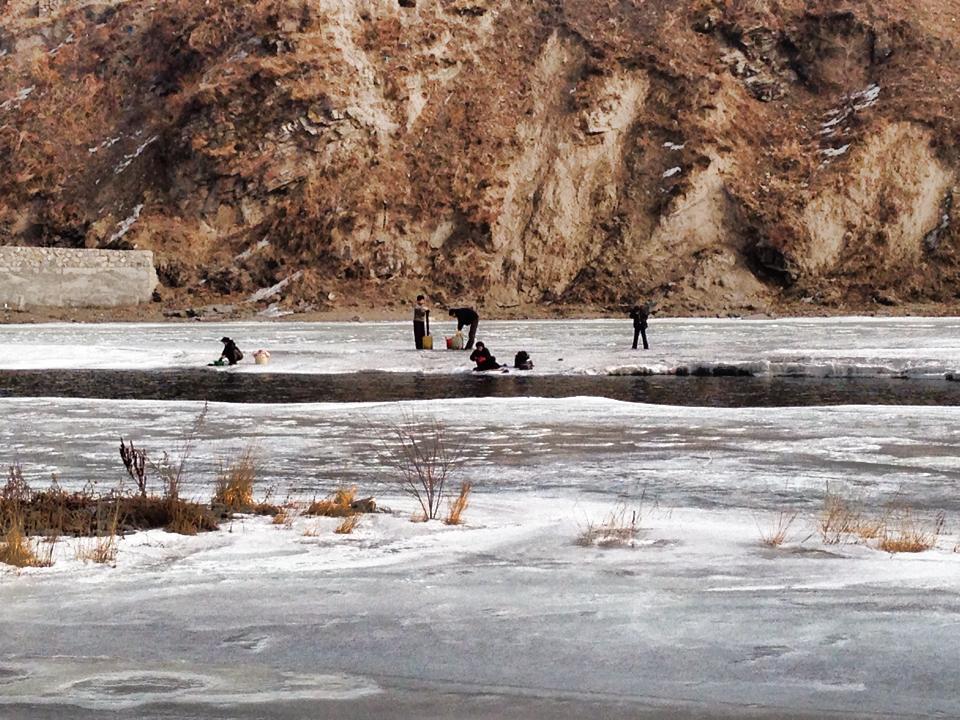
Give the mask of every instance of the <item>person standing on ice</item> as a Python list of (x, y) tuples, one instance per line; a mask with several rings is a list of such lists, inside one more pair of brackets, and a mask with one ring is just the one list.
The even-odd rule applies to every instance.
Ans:
[(449, 311), (449, 316), (456, 317), (458, 326), (457, 329), (459, 333), (466, 326), (470, 327), (468, 339), (464, 349), (469, 350), (473, 348), (479, 323), (479, 317), (477, 312), (471, 307), (466, 307), (462, 308), (451, 308)]
[(416, 299), (416, 303), (413, 310), (413, 321), (415, 344), (417, 350), (423, 350), (423, 339), (426, 334), (429, 321), (429, 309), (426, 304), (424, 295), (418, 295)]
[(643, 349), (648, 351), (649, 347), (646, 332), (650, 308), (649, 302), (641, 306), (634, 306), (631, 310), (629, 316), (633, 321), (634, 329), (634, 335), (632, 349), (638, 350), (638, 341), (642, 336)]

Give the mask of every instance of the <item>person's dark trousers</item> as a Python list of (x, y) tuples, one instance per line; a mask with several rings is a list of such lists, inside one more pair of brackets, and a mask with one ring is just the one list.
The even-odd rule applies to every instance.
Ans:
[(468, 341), (464, 349), (469, 350), (473, 348), (477, 332), (479, 322), (478, 320), (471, 323), (469, 334)]
[(413, 321), (415, 342), (416, 349), (421, 350), (423, 349), (423, 338), (426, 334), (425, 329), (425, 323), (421, 321)]
[(646, 329), (641, 327), (635, 327), (634, 338), (633, 342), (632, 349), (638, 349), (638, 341), (642, 336), (643, 345), (643, 349), (649, 349), (648, 343), (646, 335)]

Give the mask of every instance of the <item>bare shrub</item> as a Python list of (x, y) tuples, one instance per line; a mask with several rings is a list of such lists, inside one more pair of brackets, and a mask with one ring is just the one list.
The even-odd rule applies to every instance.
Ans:
[(760, 537), (761, 543), (769, 547), (780, 547), (786, 540), (791, 527), (797, 518), (799, 513), (795, 511), (781, 511), (771, 519), (769, 524), (765, 526), (761, 526), (759, 521), (757, 521), (757, 526)]
[(459, 525), (462, 521), (462, 516), (469, 504), (469, 496), (472, 490), (472, 484), (464, 481), (461, 485), (459, 495), (450, 502), (447, 516), (444, 521), (446, 525)]
[(435, 418), (425, 420), (409, 417), (389, 428), (384, 443), (389, 448), (382, 458), (384, 462), (395, 474), (394, 479), (402, 491), (417, 500), (427, 521), (438, 518), (450, 477), (462, 466), (461, 446), (450, 440), (445, 424)]
[(147, 480), (146, 476), (147, 460), (147, 456), (146, 451), (135, 447), (132, 440), (127, 446), (121, 436), (120, 441), (120, 456), (126, 470), (131, 479), (135, 482), (141, 497), (147, 497)]
[(604, 547), (632, 546), (641, 529), (640, 524), (641, 513), (640, 509), (628, 509), (626, 504), (621, 503), (610, 514), (606, 519), (599, 523), (588, 521), (576, 539), (576, 544), (585, 547), (593, 546)]
[(883, 536), (878, 545), (878, 549), (892, 553), (918, 553), (932, 549), (943, 532), (945, 524), (945, 514), (941, 511), (931, 520), (925, 520), (917, 516), (911, 508), (903, 508), (893, 517), (889, 526), (885, 528)]

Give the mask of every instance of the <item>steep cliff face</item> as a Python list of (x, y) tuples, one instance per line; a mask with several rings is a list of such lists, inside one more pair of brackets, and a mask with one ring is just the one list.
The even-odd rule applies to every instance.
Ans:
[(953, 302), (960, 289), (960, 222), (957, 215), (960, 120), (960, 0), (786, 0), (318, 0), (62, 2), (38, 9), (35, 2), (0, 0), (0, 176), (0, 243), (154, 249), (165, 295), (244, 295), (293, 277), (282, 293), (286, 304), (326, 306), (348, 296), (383, 303), (422, 289), (437, 298), (503, 306), (544, 302), (613, 305), (653, 296), (676, 311), (778, 309), (792, 302), (852, 307), (904, 301)]

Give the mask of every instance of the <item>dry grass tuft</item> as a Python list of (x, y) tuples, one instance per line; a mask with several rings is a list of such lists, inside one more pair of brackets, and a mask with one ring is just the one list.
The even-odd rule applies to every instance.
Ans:
[(761, 527), (759, 521), (757, 523), (758, 530), (760, 534), (760, 539), (762, 544), (769, 547), (780, 547), (786, 540), (791, 527), (797, 518), (799, 513), (795, 511), (780, 511), (773, 519), (767, 527)]
[(469, 504), (469, 496), (472, 490), (472, 484), (468, 482), (464, 482), (461, 486), (458, 496), (450, 502), (448, 514), (444, 521), (448, 525), (461, 525), (463, 513)]
[(576, 540), (576, 544), (585, 547), (593, 546), (604, 547), (620, 547), (628, 545), (633, 546), (633, 542), (640, 533), (640, 511), (636, 509), (630, 510), (624, 505), (620, 505), (601, 523), (588, 522)]
[(861, 515), (853, 506), (849, 499), (837, 493), (833, 492), (828, 488), (824, 498), (824, 504), (818, 522), (818, 527), (823, 543), (829, 545), (841, 544), (849, 535), (856, 533), (857, 528), (862, 526), (863, 522)]
[(918, 518), (911, 509), (905, 509), (892, 521), (896, 527), (886, 529), (878, 545), (878, 549), (891, 553), (918, 553), (933, 549), (943, 531), (945, 523), (945, 516), (943, 512), (938, 513), (931, 523)]
[(310, 516), (341, 517), (349, 517), (359, 513), (353, 506), (356, 495), (356, 488), (339, 488), (334, 494), (325, 499), (312, 502), (304, 514)]
[(256, 472), (255, 451), (253, 446), (247, 446), (233, 464), (225, 468), (221, 468), (216, 481), (213, 504), (222, 506), (229, 512), (249, 512), (255, 507), (254, 498), (254, 487), (256, 479)]
[(78, 544), (75, 555), (76, 559), (85, 562), (93, 562), (99, 564), (107, 564), (115, 567), (118, 549), (116, 536), (105, 536), (94, 538), (92, 545)]
[[(32, 543), (23, 533), (19, 526), (14, 525), (4, 534), (0, 548), (0, 563), (20, 568), (31, 567), (47, 567), (52, 565), (52, 557), (43, 558), (38, 556)], [(49, 554), (52, 556), (52, 546)]]
[(20, 568), (29, 567), (47, 567), (53, 564), (52, 556), (56, 540), (52, 540), (48, 545), (45, 553), (41, 553), (28, 536), (27, 527), (27, 512), (31, 491), (23, 476), (21, 467), (16, 464), (9, 467), (8, 474), (8, 481), (0, 492), (0, 558), (0, 563)]
[(302, 537), (318, 537), (321, 533), (321, 529), (318, 522), (312, 526), (305, 528), (302, 533)]
[(272, 522), (273, 525), (279, 525), (288, 526), (292, 521), (292, 517), (288, 513), (287, 509), (283, 508), (280, 508), (277, 513), (273, 515)]
[[(118, 534), (120, 519), (120, 502), (114, 502), (111, 508), (106, 509), (107, 517), (101, 520), (98, 525), (101, 529), (91, 545), (79, 544), (76, 551), (76, 558), (84, 562), (90, 562), (115, 566), (118, 552)], [(98, 514), (102, 514), (105, 510), (101, 504), (98, 508)]]
[(871, 540), (875, 540), (884, 536), (887, 530), (887, 526), (889, 521), (888, 517), (886, 515), (875, 518), (863, 517), (859, 518), (853, 530), (854, 534), (861, 539), (866, 541)]
[(335, 528), (334, 533), (339, 534), (351, 534), (360, 523), (362, 519), (362, 515), (356, 514), (344, 518), (342, 522)]

